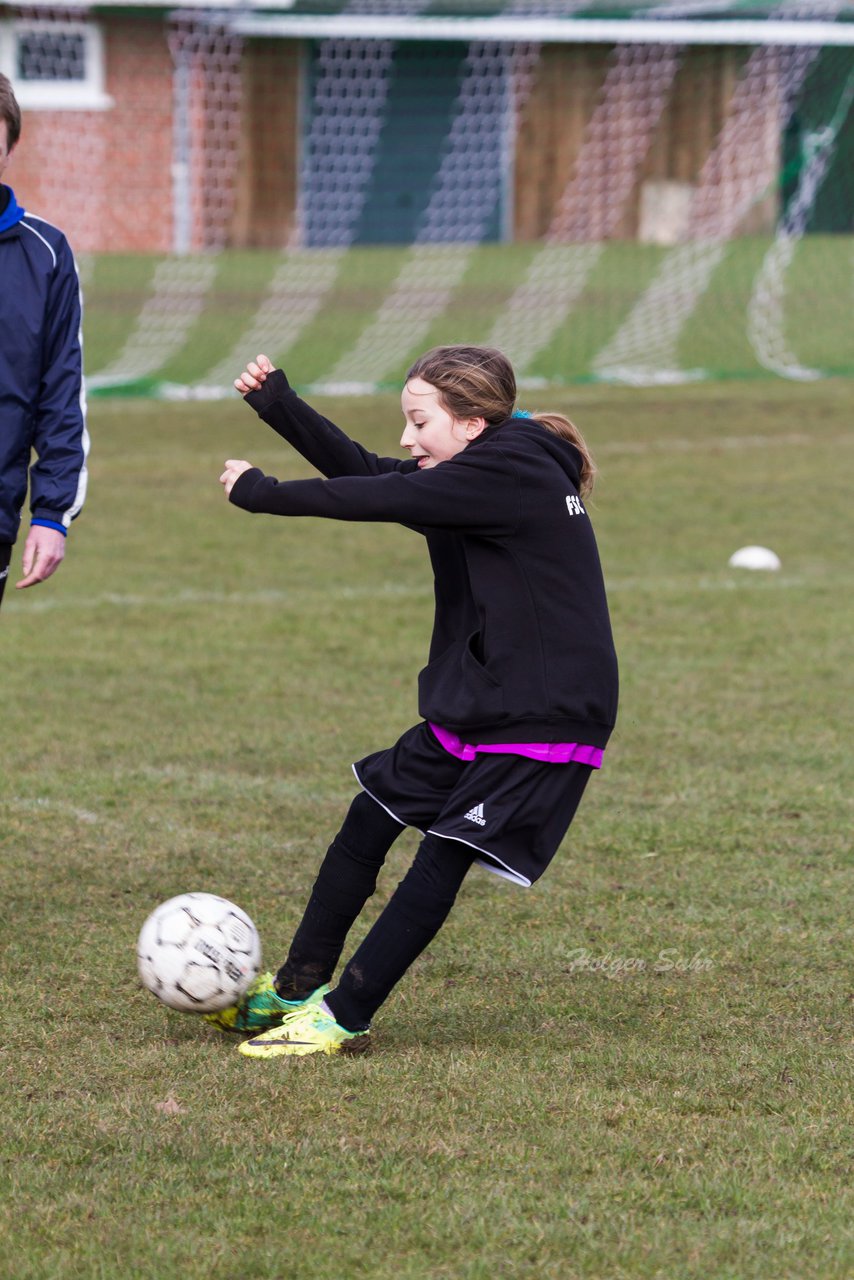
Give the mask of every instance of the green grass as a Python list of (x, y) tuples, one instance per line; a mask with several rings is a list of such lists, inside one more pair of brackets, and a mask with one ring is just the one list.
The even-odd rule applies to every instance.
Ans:
[[(92, 409), (91, 497), (55, 579), (4, 601), (0, 853), (3, 886), (0, 1218), (6, 1243), (0, 1273), (12, 1280), (163, 1278), (511, 1280), (847, 1280), (854, 1270), (845, 1111), (850, 1085), (851, 770), (844, 737), (850, 708), (852, 383), (831, 380), (809, 387), (760, 382), (640, 392), (587, 388), (546, 398), (572, 411), (596, 450), (603, 474), (592, 507), (610, 591), (624, 687), (618, 731), (561, 853), (544, 881), (528, 893), (475, 870), (447, 926), (376, 1019), (376, 1051), (368, 1059), (249, 1063), (199, 1021), (164, 1009), (136, 984), (134, 939), (155, 903), (187, 888), (232, 896), (257, 918), (272, 967), (284, 951), (321, 857), (353, 793), (349, 762), (388, 741), (415, 719), (415, 675), (425, 656), (431, 613), (430, 573), (418, 536), (393, 527), (251, 518), (224, 503), (216, 479), (225, 456), (245, 456), (285, 477), (307, 471), (239, 402), (206, 406), (99, 400)], [(392, 397), (323, 404), (371, 446), (395, 452), (400, 410)], [(784, 567), (774, 576), (728, 570), (729, 553), (752, 541), (774, 547)], [(355, 941), (385, 902), (416, 847), (409, 832), (395, 849)]]
[[(575, 305), (526, 372), (558, 386), (590, 378), (595, 361), (654, 279), (668, 251), (655, 246), (616, 241), (606, 244)], [(852, 276), (852, 238), (817, 234), (801, 240), (785, 278), (782, 339), (798, 361), (832, 374), (852, 373), (849, 318)], [(303, 387), (329, 378), (340, 355), (351, 350), (388, 295), (409, 253), (405, 248), (352, 248), (338, 260), (332, 284), (313, 318), (301, 328), (291, 347), (280, 351), (272, 334), (269, 355), (298, 371)], [(682, 328), (673, 358), (678, 370), (704, 370), (712, 377), (744, 378), (767, 377), (748, 341), (747, 316), (752, 290), (772, 241), (758, 237), (732, 241)], [(268, 251), (232, 251), (219, 255), (204, 306), (160, 366), (140, 378), (142, 383), (205, 383), (206, 376), (247, 330), (282, 258)], [(375, 376), (396, 380), (421, 351), (438, 342), (487, 341), (497, 315), (517, 288), (541, 246), (531, 244), (473, 247), (464, 277), (447, 304), (396, 369)], [(103, 254), (91, 262), (86, 277), (86, 371), (96, 375), (122, 352), (132, 335), (159, 259)], [(301, 270), (308, 279), (311, 263), (328, 264), (329, 252), (303, 254)], [(303, 305), (300, 292), (292, 292), (283, 302), (284, 311)], [(163, 308), (163, 317), (180, 308), (180, 291)], [(569, 245), (566, 254), (578, 253), (578, 246)], [(304, 279), (294, 272), (295, 287)]]

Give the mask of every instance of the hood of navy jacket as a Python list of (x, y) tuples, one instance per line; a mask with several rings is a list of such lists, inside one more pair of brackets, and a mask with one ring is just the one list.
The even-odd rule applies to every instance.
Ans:
[[(0, 187), (0, 192), (8, 193), (4, 208), (0, 215), (0, 234), (8, 230), (22, 220), (25, 215), (25, 210), (17, 203), (14, 192), (10, 187)], [(2, 202), (2, 196), (0, 196), (0, 202)]]

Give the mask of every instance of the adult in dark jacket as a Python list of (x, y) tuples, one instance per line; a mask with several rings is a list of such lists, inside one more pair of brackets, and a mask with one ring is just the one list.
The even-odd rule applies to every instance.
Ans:
[[(442, 347), (427, 353), (409, 371), (402, 398), (408, 459), (380, 458), (362, 448), (296, 396), (282, 373), (260, 356), (235, 383), (258, 413), (327, 477), (280, 483), (243, 461), (230, 460), (221, 478), (232, 503), (252, 512), (402, 523), (425, 534), (435, 576), (435, 619), (428, 664), (419, 676), (419, 723), (389, 749), (375, 753), (353, 766), (362, 790), (324, 860), (307, 911), (277, 978), (261, 977), (240, 1006), (208, 1019), (222, 1029), (267, 1031), (239, 1046), (248, 1057), (363, 1050), (373, 1014), (447, 917), (463, 879), (474, 862), (516, 883), (529, 886), (544, 872), (566, 832), (593, 768), (598, 768), (617, 713), (617, 666), (599, 557), (583, 499), (593, 482), (593, 462), (578, 430), (561, 414), (514, 414), (516, 390), (512, 368), (502, 353), (490, 348)], [(426, 833), (412, 867), (332, 992), (327, 988), (349, 929), (372, 891), (387, 850), (406, 824)]]
[[(82, 368), (80, 287), (74, 259), (64, 235), (57, 228), (25, 211), (17, 202), (12, 188), (0, 184), (0, 455), (0, 597), (1, 601), (29, 482), (31, 522), (22, 557), (23, 578), (15, 585), (26, 588), (49, 578), (63, 559), (68, 528), (82, 507), (86, 495), (88, 441)], [(9, 80), (0, 74), (0, 179), (7, 167), (21, 132), (21, 114)]]

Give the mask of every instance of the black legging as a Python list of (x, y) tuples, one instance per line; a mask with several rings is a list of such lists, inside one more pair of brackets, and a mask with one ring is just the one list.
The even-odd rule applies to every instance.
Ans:
[[(336, 988), (325, 999), (340, 1024), (351, 1031), (364, 1029), (402, 976), (438, 932), (450, 912), (459, 889), (475, 857), (475, 851), (460, 842), (429, 835), (422, 840), (413, 863), (369, 933), (346, 966)], [(363, 792), (353, 802), (344, 823), (326, 855), (286, 961), (276, 976), (276, 988), (284, 998), (298, 999), (331, 979), (349, 930), (375, 888), (377, 876), (391, 846), (404, 827)]]

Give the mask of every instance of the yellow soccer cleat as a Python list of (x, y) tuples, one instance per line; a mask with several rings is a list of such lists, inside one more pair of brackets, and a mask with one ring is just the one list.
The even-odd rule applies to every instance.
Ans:
[(318, 1004), (313, 1004), (286, 1015), (279, 1025), (239, 1045), (237, 1050), (246, 1057), (268, 1059), (283, 1056), (304, 1056), (317, 1053), (330, 1054), (358, 1054), (366, 1052), (371, 1044), (369, 1031), (351, 1032), (340, 1026), (330, 1012)]
[(259, 1031), (275, 1026), (288, 1014), (301, 1011), (320, 1001), (329, 989), (328, 985), (322, 986), (300, 1001), (288, 1001), (277, 995), (272, 974), (268, 972), (260, 975), (254, 980), (238, 1005), (204, 1015), (204, 1020), (221, 1031), (240, 1033)]

